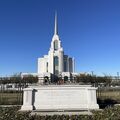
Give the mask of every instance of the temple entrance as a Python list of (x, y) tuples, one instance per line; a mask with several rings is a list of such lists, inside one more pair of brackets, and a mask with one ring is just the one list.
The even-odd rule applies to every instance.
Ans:
[(64, 81), (68, 81), (68, 76), (64, 76)]
[(44, 81), (45, 85), (47, 83), (49, 83), (49, 77), (47, 76), (44, 77)]

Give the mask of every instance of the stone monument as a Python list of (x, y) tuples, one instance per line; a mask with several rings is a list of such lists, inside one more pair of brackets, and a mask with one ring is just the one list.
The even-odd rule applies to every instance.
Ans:
[(21, 110), (31, 110), (48, 111), (73, 111), (77, 110), (77, 111), (81, 110), (98, 109), (99, 109), (99, 107), (96, 100), (96, 88), (88, 85), (47, 85), (43, 85), (41, 86), (33, 86), (24, 89), (23, 104), (21, 108)]

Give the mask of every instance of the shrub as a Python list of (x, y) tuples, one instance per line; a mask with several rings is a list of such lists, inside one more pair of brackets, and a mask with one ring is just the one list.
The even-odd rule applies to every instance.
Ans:
[(19, 107), (0, 107), (0, 120), (120, 120), (120, 106), (116, 106), (114, 107), (108, 107), (103, 110), (99, 111), (92, 111), (93, 113), (93, 115), (57, 115), (50, 116), (48, 115), (44, 116), (36, 115), (32, 116), (31, 117), (30, 112), (23, 112), (17, 111), (21, 108)]

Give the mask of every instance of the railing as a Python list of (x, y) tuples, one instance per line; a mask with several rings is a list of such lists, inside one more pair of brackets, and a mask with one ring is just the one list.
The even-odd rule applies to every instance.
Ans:
[(112, 106), (116, 104), (120, 104), (120, 87), (98, 87), (97, 92), (97, 97), (98, 103), (100, 106), (100, 108), (103, 108), (107, 106)]
[(23, 95), (23, 90), (20, 88), (16, 89), (18, 90), (13, 89), (15, 90), (9, 90), (11, 89), (2, 90), (1, 88), (0, 93), (0, 105), (22, 105)]
[[(21, 79), (21, 78), (18, 79), (14, 78), (11, 80), (5, 78), (3, 79), (4, 78), (0, 79), (0, 105), (22, 105), (23, 99), (23, 88), (24, 88), (30, 85), (39, 85), (39, 81), (38, 83), (37, 81), (37, 77), (36, 79), (31, 78), (31, 80), (29, 77), (29, 80), (25, 79)], [(103, 83), (102, 85), (101, 85), (97, 83), (93, 83), (92, 85), (98, 87), (97, 92), (98, 104), (105, 104), (103, 105), (107, 104), (111, 104), (111, 105), (116, 103), (120, 103), (120, 87), (104, 87)], [(89, 83), (85, 83), (77, 82), (75, 81), (77, 80), (68, 78), (68, 80), (65, 80), (62, 78), (58, 80), (54, 81), (49, 78), (50, 79), (46, 79), (46, 82), (44, 81), (45, 79), (43, 78), (39, 78), (38, 81), (40, 80), (40, 79), (45, 82), (43, 84), (46, 85), (61, 85), (65, 84), (63, 85), (77, 84), (81, 85), (82, 84), (86, 85), (87, 84), (91, 84)], [(34, 81), (35, 80), (35, 83)]]

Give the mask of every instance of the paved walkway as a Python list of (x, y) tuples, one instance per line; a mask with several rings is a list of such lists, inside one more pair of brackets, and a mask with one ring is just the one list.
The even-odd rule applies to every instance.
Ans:
[(93, 114), (89, 111), (72, 111), (74, 112), (70, 111), (48, 111), (50, 112), (46, 111), (33, 111), (32, 110), (31, 115), (43, 115), (41, 116), (50, 115), (50, 116), (57, 115), (91, 115)]
[(0, 105), (0, 107), (19, 107), (17, 106), (21, 107), (23, 105)]

